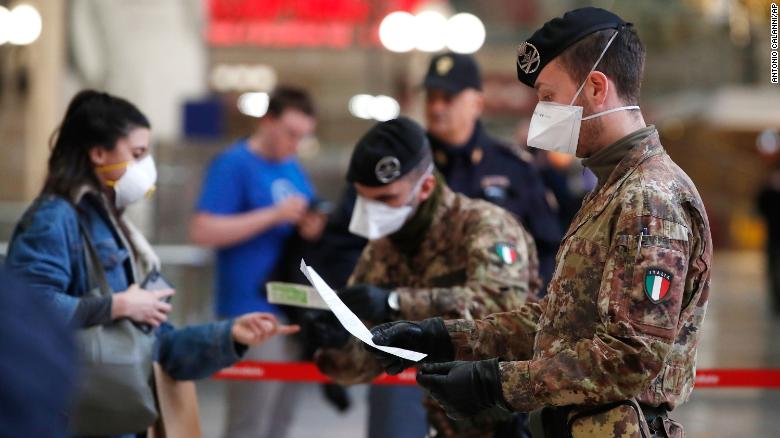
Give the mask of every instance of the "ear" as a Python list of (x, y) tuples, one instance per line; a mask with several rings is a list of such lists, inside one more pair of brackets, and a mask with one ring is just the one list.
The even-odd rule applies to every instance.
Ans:
[(107, 151), (103, 148), (99, 146), (95, 146), (90, 148), (88, 153), (91, 161), (95, 166), (101, 166), (107, 164)]
[(482, 113), (483, 113), (485, 101), (484, 96), (482, 92), (475, 92), (474, 99), (474, 106), (477, 117), (481, 117)]
[(436, 186), (436, 178), (432, 175), (428, 175), (422, 183), (419, 196), (420, 202), (423, 202), (429, 198), (433, 192)]
[(593, 108), (599, 108), (604, 105), (610, 90), (610, 86), (609, 79), (601, 71), (593, 71), (588, 77), (586, 86), (583, 92)]

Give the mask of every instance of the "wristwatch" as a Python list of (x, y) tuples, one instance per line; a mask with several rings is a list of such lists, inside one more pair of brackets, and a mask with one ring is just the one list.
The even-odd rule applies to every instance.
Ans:
[(391, 291), (388, 295), (387, 302), (388, 306), (392, 311), (396, 313), (400, 311), (400, 301), (398, 292), (394, 291)]

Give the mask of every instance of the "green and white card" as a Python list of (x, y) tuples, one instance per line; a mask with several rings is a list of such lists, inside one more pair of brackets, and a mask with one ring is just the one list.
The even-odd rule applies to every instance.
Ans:
[(299, 307), (330, 310), (325, 302), (313, 287), (299, 284), (282, 282), (269, 282), (266, 284), (267, 298), (269, 303)]

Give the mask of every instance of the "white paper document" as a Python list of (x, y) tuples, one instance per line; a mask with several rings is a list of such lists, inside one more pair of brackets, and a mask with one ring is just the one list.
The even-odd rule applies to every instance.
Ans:
[(400, 348), (375, 345), (372, 340), (372, 335), (370, 331), (354, 313), (342, 302), (338, 296), (312, 268), (306, 265), (305, 261), (302, 258), (300, 269), (346, 330), (354, 336), (369, 345), (380, 350), (399, 357), (412, 361), (417, 362), (427, 356), (426, 354)]

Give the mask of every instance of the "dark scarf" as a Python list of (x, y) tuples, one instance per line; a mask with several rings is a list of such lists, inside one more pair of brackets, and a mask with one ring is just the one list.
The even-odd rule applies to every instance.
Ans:
[(622, 160), (634, 147), (638, 145), (648, 136), (655, 131), (655, 127), (651, 125), (644, 128), (639, 129), (627, 135), (597, 152), (591, 156), (582, 160), (582, 164), (593, 172), (597, 176), (598, 182), (597, 187), (592, 191), (595, 193), (604, 185), (616, 167)]
[(429, 198), (419, 205), (415, 213), (403, 226), (403, 227), (388, 237), (397, 249), (408, 256), (410, 256), (417, 252), (423, 240), (433, 221), (434, 215), (440, 203), (442, 196), (442, 191), (443, 177), (437, 172), (433, 172), (436, 179), (436, 185), (433, 192)]

